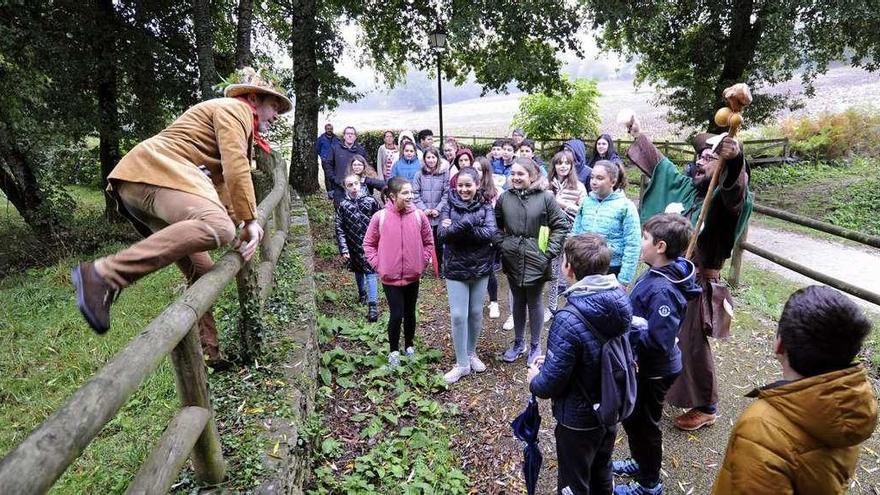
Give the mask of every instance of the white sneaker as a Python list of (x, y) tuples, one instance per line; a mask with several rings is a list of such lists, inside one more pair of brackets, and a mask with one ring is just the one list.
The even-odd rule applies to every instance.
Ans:
[(553, 315), (553, 314), (549, 309), (545, 309), (544, 319), (544, 323), (546, 323), (550, 321)]
[(500, 310), (499, 306), (497, 302), (490, 302), (489, 307), (489, 317), (493, 319), (496, 319), (500, 317)]
[(463, 368), (458, 366), (454, 366), (448, 373), (444, 374), (444, 379), (447, 384), (451, 384), (457, 382), (461, 378), (465, 376), (470, 374), (471, 370), (469, 367)]
[(469, 356), (471, 370), (477, 373), (482, 373), (487, 369), (486, 365), (474, 354)]
[(410, 358), (413, 357), (416, 351), (415, 351), (414, 347), (410, 346), (411, 347), (407, 347), (405, 351), (406, 357)]
[(506, 320), (503, 325), (502, 328), (505, 330), (513, 330), (514, 326), (514, 319), (512, 315), (510, 315)]
[(388, 366), (392, 369), (396, 368), (400, 366), (400, 354), (398, 351), (394, 351), (389, 354), (388, 359)]

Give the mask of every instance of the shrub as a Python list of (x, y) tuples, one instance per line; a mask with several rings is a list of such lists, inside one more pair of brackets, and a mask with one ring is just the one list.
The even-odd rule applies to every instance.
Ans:
[(571, 83), (566, 76), (562, 83), (568, 88), (567, 92), (556, 94), (530, 94), (521, 99), (519, 111), (514, 117), (514, 126), (523, 128), (527, 135), (536, 140), (546, 140), (562, 136), (594, 136), (598, 134), (598, 125), (601, 120), (598, 113), (598, 98), (600, 94), (594, 80), (579, 79)]
[(880, 156), (880, 113), (873, 109), (862, 110), (851, 108), (844, 112), (838, 113), (824, 113), (815, 118), (805, 117), (788, 117), (781, 124), (782, 134), (791, 140), (791, 148), (794, 153), (812, 159), (832, 159), (848, 157), (853, 155), (866, 156)]

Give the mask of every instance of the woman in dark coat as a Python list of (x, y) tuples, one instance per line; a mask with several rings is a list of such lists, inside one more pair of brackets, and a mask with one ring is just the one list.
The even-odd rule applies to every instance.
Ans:
[[(540, 353), (540, 334), (544, 319), (544, 309), (541, 296), (544, 283), (552, 279), (551, 260), (561, 253), (564, 239), (570, 228), (570, 222), (557, 203), (553, 194), (547, 190), (549, 184), (533, 160), (526, 158), (517, 158), (512, 165), (509, 181), (511, 186), (498, 200), (495, 211), (498, 230), (493, 241), (501, 249), (503, 270), (507, 275), (513, 298), (513, 308), (515, 339), (513, 345), (503, 355), (503, 361), (513, 362), (526, 351), (523, 340), (527, 313), (530, 325), (531, 341), (528, 360), (529, 366)], [(542, 242), (541, 230), (546, 234)]]

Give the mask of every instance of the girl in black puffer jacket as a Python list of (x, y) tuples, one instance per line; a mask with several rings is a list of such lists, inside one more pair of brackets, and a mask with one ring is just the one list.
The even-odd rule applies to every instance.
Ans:
[(472, 371), (479, 372), (485, 371), (486, 365), (475, 355), (476, 344), (482, 328), (482, 303), (486, 294), (489, 275), (493, 271), (494, 249), (491, 245), (492, 238), (496, 231), (495, 215), (491, 204), (482, 190), (478, 189), (479, 180), (477, 172), (472, 168), (463, 168), (457, 176), (455, 189), (449, 192), (448, 200), (440, 213), (437, 232), (438, 242), (445, 243), (443, 270), (446, 280), (452, 323), (452, 335), (456, 358), (456, 366), (444, 376), (447, 383), (454, 383)]
[(376, 322), (378, 317), (377, 300), (377, 275), (365, 257), (363, 245), (365, 235), (372, 217), (380, 208), (379, 204), (373, 196), (368, 194), (366, 185), (361, 183), (361, 177), (356, 174), (349, 174), (344, 179), (345, 194), (340, 201), (336, 211), (335, 226), (338, 247), (341, 255), (346, 261), (350, 270), (354, 273), (359, 293), (359, 300), (361, 304), (368, 303), (367, 321)]

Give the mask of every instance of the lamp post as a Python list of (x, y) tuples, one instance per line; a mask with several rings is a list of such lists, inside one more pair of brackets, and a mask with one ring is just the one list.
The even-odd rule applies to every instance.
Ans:
[(446, 46), (446, 40), (447, 34), (443, 28), (438, 28), (438, 29), (430, 33), (428, 38), (430, 48), (436, 51), (437, 63), (438, 95), (439, 127), (440, 141), (441, 148), (444, 141), (444, 139), (442, 105), (442, 87), (441, 64), (441, 55)]

